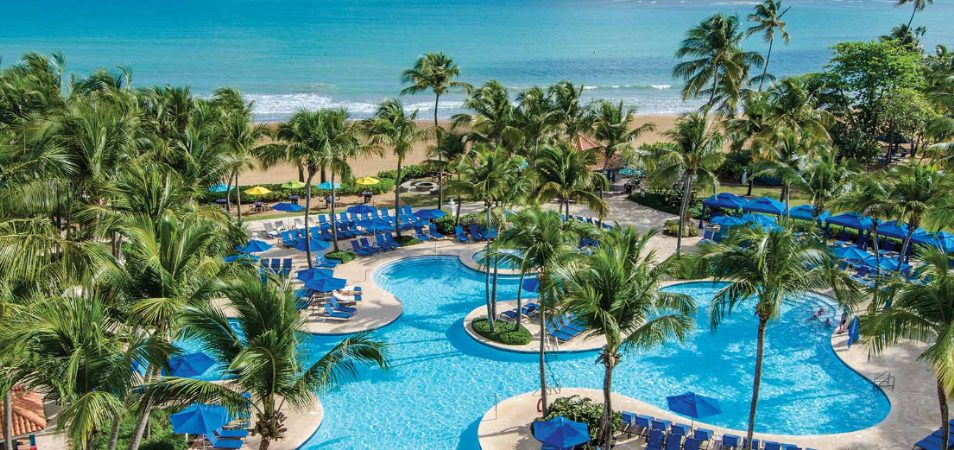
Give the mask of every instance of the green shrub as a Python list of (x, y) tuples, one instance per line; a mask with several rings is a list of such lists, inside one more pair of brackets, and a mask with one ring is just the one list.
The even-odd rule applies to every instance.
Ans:
[[(739, 183), (744, 173), (752, 165), (752, 153), (748, 148), (743, 150), (728, 152), (725, 159), (720, 167), (716, 171), (717, 175), (720, 179)], [(749, 171), (749, 178), (753, 177), (751, 171)]]
[[(412, 179), (424, 178), (434, 176), (438, 173), (425, 165), (412, 165), (402, 166), (402, 178), (406, 181)], [(386, 178), (396, 180), (397, 176), (396, 169), (387, 169), (389, 170), (384, 170), (377, 173), (377, 178)]]
[[(664, 223), (663, 230), (664, 235), (676, 237), (678, 234), (679, 223), (678, 219), (669, 219)], [(698, 230), (693, 221), (688, 221), (684, 223), (683, 232), (683, 237), (694, 237), (698, 236)]]
[(347, 263), (353, 260), (356, 256), (353, 252), (347, 251), (333, 251), (326, 254), (325, 255), (326, 258), (340, 261), (342, 264)]
[[(169, 414), (161, 410), (153, 410), (150, 415), (149, 427), (150, 438), (143, 441), (140, 446), (140, 450), (184, 450), (188, 448), (187, 442), (184, 435), (173, 433), (168, 418)], [(120, 425), (120, 432), (117, 448), (122, 449), (128, 448), (129, 442), (136, 425), (137, 415), (131, 413), (124, 416)], [(104, 430), (107, 432), (97, 434), (93, 441), (93, 449), (98, 450), (107, 450), (109, 442), (109, 430)]]
[[(486, 218), (484, 213), (472, 213), (461, 215), (460, 220), (460, 225), (466, 230), (470, 224), (476, 224), (480, 227), (485, 228), (486, 224)], [(451, 214), (449, 214), (435, 221), (438, 230), (441, 234), (453, 236), (454, 235), (455, 217)]]
[(415, 245), (420, 244), (422, 241), (413, 236), (406, 235), (402, 235), (395, 238), (396, 241), (403, 247)]
[(495, 331), (491, 333), (489, 321), (484, 317), (474, 319), (471, 323), (471, 328), (480, 335), (495, 342), (507, 345), (524, 345), (530, 343), (533, 337), (529, 330), (521, 325), (520, 330), (515, 330), (516, 324), (508, 322), (500, 321), (495, 321)]
[[(587, 424), (591, 441), (592, 443), (598, 438), (600, 422), (603, 416), (603, 404), (595, 402), (591, 399), (574, 395), (569, 397), (562, 397), (555, 400), (549, 407), (548, 415), (537, 421), (543, 421), (550, 420), (558, 416), (562, 416), (571, 420)], [(611, 423), (614, 434), (618, 432), (622, 427), (621, 413), (614, 411)], [(586, 449), (596, 448), (595, 446), (587, 445)]]

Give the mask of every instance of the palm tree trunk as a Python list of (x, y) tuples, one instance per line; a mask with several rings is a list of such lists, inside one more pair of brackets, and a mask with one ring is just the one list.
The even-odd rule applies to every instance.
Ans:
[(516, 324), (515, 331), (519, 330), (521, 325), (522, 309), (522, 303), (521, 305), (522, 297), (522, 287), (525, 277), (525, 272), (522, 267), (519, 282), (516, 303), (517, 314), (516, 319)]
[(937, 394), (940, 408), (942, 437), (941, 442), (945, 443), (949, 442), (950, 433), (949, 416), (949, 410), (947, 400), (947, 396), (941, 380), (937, 379)]
[(874, 287), (872, 302), (872, 309), (877, 305), (877, 298), (880, 291), (881, 269), (880, 261), (881, 257), (879, 250), (879, 242), (877, 220), (872, 220), (873, 248), (876, 261)]
[(766, 56), (762, 76), (761, 75), (758, 91), (761, 92), (763, 87), (763, 85), (767, 72), (774, 42), (774, 36), (769, 39), (769, 45)]
[(904, 240), (902, 245), (900, 254), (898, 258), (898, 266), (895, 270), (899, 273), (901, 272), (902, 264), (905, 260), (907, 252), (909, 248), (913, 234), (917, 227), (915, 223), (908, 223), (909, 230)]
[(610, 354), (609, 349), (604, 354), (604, 374), (603, 391), (604, 401), (603, 416), (601, 420), (601, 432), (603, 440), (602, 448), (608, 449), (612, 448), (613, 434), (612, 421), (613, 412), (611, 404), (612, 380), (612, 376), (615, 363), (615, 357)]
[(785, 195), (784, 202), (784, 207), (785, 207), (784, 211), (786, 219), (790, 218), (790, 185), (786, 184), (784, 195)]
[(118, 416), (114, 418), (111, 429), (109, 442), (108, 446), (108, 450), (115, 450), (118, 444), (123, 414), (119, 414)]
[(693, 178), (693, 174), (690, 172), (687, 179), (682, 201), (680, 207), (680, 214), (678, 220), (678, 225), (677, 246), (676, 250), (677, 256), (681, 251), (681, 244), (683, 233), (684, 233), (685, 219), (687, 213), (689, 198), (691, 191), (691, 187)]
[[(495, 254), (493, 261), (494, 266), (493, 268), (492, 287), (491, 302), (493, 315), (496, 317), (497, 305), (497, 294), (498, 272), (498, 265), (499, 261), (497, 256)], [(518, 313), (519, 316), (519, 310)]]
[[(545, 292), (540, 292), (540, 300), (539, 323), (540, 328), (539, 351), (539, 371), (542, 413), (543, 418), (548, 414), (548, 403), (547, 388), (545, 350), (546, 330), (545, 326), (546, 322), (545, 316), (546, 306), (545, 300), (546, 296)], [(543, 279), (545, 279), (545, 272), (540, 273), (541, 281), (541, 287), (543, 284)]]
[(754, 432), (754, 426), (758, 402), (764, 353), (764, 340), (765, 336), (766, 320), (760, 317), (758, 331), (756, 361), (754, 374), (753, 391), (750, 408), (747, 432), (747, 441), (744, 448), (746, 450), (750, 450)]
[(394, 226), (397, 237), (401, 237), (400, 218), (400, 188), (402, 177), (402, 167), (403, 157), (398, 157), (397, 165), (395, 187), (395, 209)]
[[(493, 313), (493, 306), (491, 301), (490, 288), (490, 267), (486, 265), (490, 261), (490, 240), (486, 239), (485, 251), (484, 252), (485, 276), (485, 298), (489, 323), (491, 332), (494, 332), (495, 326), (495, 317)], [(489, 230), (490, 224), (490, 214), (491, 202), (489, 199), (485, 201), (485, 213), (487, 229)]]
[[(443, 184), (444, 173), (442, 152), (438, 151), (438, 182), (439, 192), (437, 209), (441, 209), (443, 204), (444, 195)], [(438, 111), (440, 94), (435, 94), (434, 118), (435, 136), (435, 144), (439, 147), (441, 136), (438, 118)]]
[(139, 411), (135, 428), (129, 442), (128, 450), (138, 450), (147, 426), (150, 412), (152, 405), (152, 400), (148, 398)]
[(333, 247), (335, 252), (339, 251), (337, 228), (337, 223), (335, 207), (335, 191), (334, 187), (335, 179), (335, 174), (332, 170), (331, 177), (331, 208), (330, 206), (331, 223), (333, 242)]
[(12, 434), (12, 418), (13, 414), (12, 409), (12, 388), (4, 395), (3, 400), (4, 411), (3, 416), (3, 423), (2, 430), (4, 441), (4, 450), (13, 450)]
[(310, 208), (311, 204), (312, 192), (311, 184), (313, 180), (314, 173), (309, 171), (305, 189), (306, 198), (305, 199), (305, 211), (304, 222), (305, 234), (307, 238), (306, 253), (306, 257), (309, 269), (313, 268), (313, 260), (310, 243), (311, 241), (311, 235), (309, 229)]
[(240, 225), (242, 221), (241, 206), (241, 191), (239, 185), (239, 177), (238, 172), (235, 172), (234, 176), (236, 188), (236, 198), (237, 214), (238, 222)]
[(919, 2), (916, 1), (912, 2), (913, 7), (912, 9), (912, 13), (909, 19), (909, 21), (907, 25), (909, 31), (916, 13), (917, 11), (918, 3)]
[(231, 193), (233, 177), (231, 175), (227, 177), (226, 190), (226, 197), (225, 195), (226, 203), (226, 208), (227, 214), (231, 215)]
[(295, 165), (297, 165), (298, 175), (298, 179), (300, 182), (304, 182), (305, 180), (304, 168), (302, 164), (299, 163)]

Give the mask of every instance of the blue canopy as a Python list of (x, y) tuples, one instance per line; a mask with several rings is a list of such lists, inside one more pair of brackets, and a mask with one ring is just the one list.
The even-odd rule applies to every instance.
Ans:
[(333, 270), (325, 268), (311, 268), (304, 270), (298, 271), (297, 275), (297, 279), (302, 281), (306, 281), (314, 279), (329, 278), (333, 278)]
[(243, 246), (241, 245), (234, 248), (241, 253), (254, 253), (266, 251), (272, 248), (272, 245), (260, 240), (251, 240)]
[(170, 358), (169, 363), (169, 372), (166, 374), (177, 377), (193, 377), (201, 375), (214, 365), (216, 361), (210, 357), (203, 353), (191, 353), (189, 354), (181, 355)]
[(240, 253), (241, 254), (231, 255), (223, 257), (223, 261), (227, 263), (231, 263), (239, 261), (257, 262), (260, 258), (259, 256), (250, 254)]
[(321, 190), (325, 190), (340, 189), (341, 187), (340, 183), (337, 183), (337, 182), (333, 184), (327, 181), (326, 181), (316, 185), (317, 189)]
[(912, 242), (924, 245), (938, 247), (947, 253), (951, 253), (954, 252), (954, 234), (943, 231), (932, 234), (926, 233), (920, 234), (916, 232), (912, 237)]
[(319, 292), (329, 292), (344, 288), (347, 284), (347, 280), (338, 278), (328, 277), (330, 278), (318, 278), (305, 281), (305, 287), (311, 290)]
[(281, 202), (274, 205), (271, 209), (278, 211), (295, 212), (299, 212), (305, 210), (304, 206), (294, 204), (294, 203), (285, 202)]
[(228, 186), (222, 183), (218, 183), (208, 188), (209, 192), (216, 193), (222, 193), (226, 192), (230, 190)]
[(746, 222), (740, 218), (732, 216), (718, 216), (711, 219), (710, 223), (716, 224), (726, 228), (735, 226), (744, 225)]
[(825, 221), (829, 225), (833, 225), (856, 229), (862, 231), (870, 230), (872, 223), (871, 219), (855, 212), (847, 212), (834, 216), (830, 217)]
[(671, 411), (696, 419), (710, 416), (722, 413), (717, 399), (700, 395), (690, 391), (684, 394), (666, 397), (668, 406)]
[(769, 197), (761, 197), (748, 201), (742, 208), (743, 212), (757, 212), (778, 215), (782, 215), (785, 210), (785, 204)]
[(535, 278), (525, 278), (522, 285), (522, 289), (531, 292), (538, 292), (539, 288), (539, 279)]
[(590, 438), (587, 424), (573, 421), (562, 416), (558, 416), (550, 420), (535, 422), (533, 425), (533, 434), (535, 439), (543, 443), (545, 447), (549, 446), (561, 448), (571, 448), (589, 442)]
[(856, 315), (852, 320), (849, 326), (848, 335), (848, 344), (849, 346), (858, 341), (860, 334), (859, 319)]
[(223, 406), (195, 403), (179, 412), (168, 417), (175, 433), (182, 434), (208, 435), (213, 433), (213, 431), (225, 425), (228, 421), (228, 411)]
[[(905, 272), (911, 267), (906, 263), (902, 263), (896, 258), (891, 258), (883, 256), (880, 259), (880, 267), (882, 270), (893, 271), (898, 271), (900, 266), (900, 271)], [(860, 261), (865, 265), (871, 267), (877, 267), (877, 259), (873, 257), (869, 259)]]
[(361, 214), (377, 212), (375, 208), (369, 205), (365, 204), (357, 204), (359, 205), (354, 205), (347, 208), (346, 210), (348, 213)]
[(299, 241), (293, 248), (300, 251), (306, 251), (310, 245), (311, 251), (321, 251), (327, 249), (329, 246), (329, 244), (322, 240), (313, 238), (309, 240), (303, 240)]
[(839, 258), (860, 261), (865, 261), (869, 259), (873, 260), (875, 256), (855, 246), (850, 246), (848, 247), (836, 247), (832, 249), (832, 253)]
[(443, 217), (447, 214), (443, 211), (438, 209), (427, 209), (425, 210), (420, 210), (413, 213), (416, 217), (429, 220), (432, 219), (438, 219)]
[(703, 206), (708, 208), (729, 209), (737, 210), (741, 208), (746, 204), (746, 200), (743, 198), (730, 193), (720, 193), (702, 200)]
[[(906, 224), (900, 223), (896, 220), (891, 221), (878, 224), (878, 229), (877, 231), (879, 236), (885, 236), (900, 239), (906, 238), (909, 231), (909, 227)], [(927, 232), (921, 228), (916, 228), (914, 235), (927, 235)]]
[[(796, 219), (805, 220), (812, 220), (813, 218), (814, 206), (809, 204), (804, 204), (789, 208), (789, 216)], [(819, 215), (818, 220), (823, 222), (831, 216), (830, 212), (826, 210)]]

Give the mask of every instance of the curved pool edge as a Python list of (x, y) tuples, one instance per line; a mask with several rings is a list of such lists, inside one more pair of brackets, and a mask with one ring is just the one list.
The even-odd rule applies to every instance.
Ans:
[[(534, 337), (531, 341), (531, 343), (520, 346), (511, 346), (493, 341), (477, 334), (471, 327), (471, 322), (478, 317), (482, 317), (486, 314), (482, 312), (487, 306), (478, 306), (463, 318), (462, 325), (468, 336), (475, 341), (497, 351), (521, 354), (539, 354), (538, 337)], [(598, 336), (591, 336), (586, 339), (573, 343), (573, 346), (567, 347), (566, 343), (562, 344), (558, 350), (547, 350), (547, 353), (569, 354), (593, 352), (597, 351), (605, 345), (605, 339)], [(498, 301), (498, 305), (505, 309), (513, 309), (515, 306), (515, 301)], [(531, 334), (535, 330), (539, 331), (537, 327), (533, 327)]]

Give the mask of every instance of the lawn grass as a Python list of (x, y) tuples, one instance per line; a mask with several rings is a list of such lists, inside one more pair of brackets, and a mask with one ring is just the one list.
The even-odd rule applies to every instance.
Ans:
[[(755, 198), (765, 196), (778, 200), (781, 195), (781, 186), (764, 186), (754, 185), (752, 191), (752, 197)], [(717, 191), (731, 193), (736, 195), (743, 196), (747, 193), (748, 185), (721, 184)], [(792, 189), (790, 195), (790, 199), (792, 206), (804, 204), (809, 204), (811, 200), (809, 196), (805, 193), (796, 189)], [(708, 193), (701, 197), (709, 197)]]
[(530, 343), (532, 339), (532, 335), (528, 329), (522, 326), (519, 330), (515, 330), (517, 324), (503, 321), (496, 321), (494, 333), (490, 331), (490, 324), (486, 317), (475, 318), (470, 324), (473, 330), (482, 336), (493, 341), (508, 345), (524, 345)]

